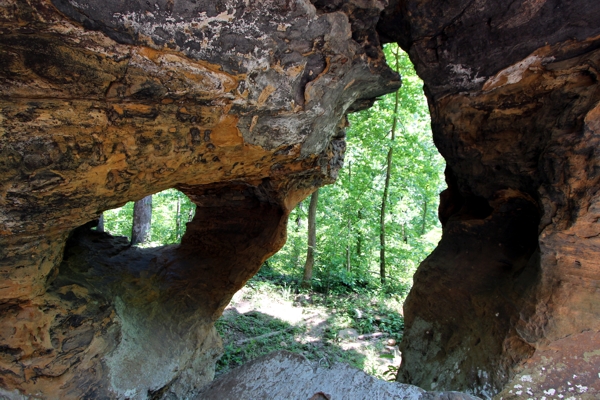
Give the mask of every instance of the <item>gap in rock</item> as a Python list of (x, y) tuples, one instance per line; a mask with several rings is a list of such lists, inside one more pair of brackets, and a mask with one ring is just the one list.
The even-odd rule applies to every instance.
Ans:
[[(146, 240), (138, 246), (147, 248), (180, 243), (189, 222), (193, 219), (196, 209), (196, 205), (183, 193), (177, 189), (171, 188), (152, 195), (150, 229)], [(103, 215), (104, 225), (104, 231), (114, 236), (124, 236), (131, 240), (132, 232), (134, 206), (135, 202), (131, 201), (121, 207), (105, 211)]]
[[(389, 66), (402, 74), (403, 84), (397, 95), (393, 93), (381, 98), (369, 109), (349, 115), (349, 126), (345, 129), (347, 145), (344, 166), (336, 183), (319, 189), (316, 216), (316, 241), (311, 289), (301, 288), (307, 255), (307, 235), (310, 198), (305, 199), (289, 215), (286, 245), (262, 265), (261, 269), (240, 292), (236, 293), (216, 327), (224, 339), (225, 353), (217, 365), (218, 375), (276, 350), (286, 350), (301, 354), (320, 365), (332, 365), (338, 362), (347, 363), (379, 378), (393, 379), (401, 360), (398, 345), (403, 335), (403, 302), (412, 285), (413, 276), (418, 266), (434, 249), (441, 237), (442, 228), (438, 218), (439, 193), (445, 189), (444, 174), (445, 162), (433, 144), (429, 112), (421, 81), (407, 55), (395, 45), (386, 45), (385, 50)], [(385, 284), (380, 281), (381, 251), (381, 209), (391, 148), (391, 164), (384, 216), (385, 226), (386, 265)]]
[[(369, 109), (349, 115), (349, 125), (346, 130), (347, 149), (343, 168), (336, 183), (320, 189), (316, 221), (317, 239), (313, 289), (327, 291), (334, 287), (351, 292), (362, 288), (383, 289), (399, 294), (406, 294), (411, 287), (413, 275), (421, 261), (427, 257), (440, 240), (442, 231), (438, 216), (439, 195), (446, 187), (444, 180), (445, 162), (433, 143), (427, 101), (423, 91), (423, 82), (417, 75), (407, 54), (394, 44), (384, 46), (388, 65), (402, 74), (403, 85), (398, 92), (383, 96)], [(271, 267), (300, 279), (306, 256), (307, 237), (306, 233), (309, 198), (295, 208), (290, 216), (287, 242), (283, 249), (268, 261)], [(381, 212), (391, 148), (390, 176), (384, 210), (386, 259), (386, 285), (380, 284)]]

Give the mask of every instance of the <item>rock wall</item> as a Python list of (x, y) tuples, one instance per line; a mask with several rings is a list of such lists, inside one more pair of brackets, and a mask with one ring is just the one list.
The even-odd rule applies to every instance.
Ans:
[[(399, 78), (386, 66), (374, 28), (385, 2), (354, 0), (341, 9), (322, 11), (307, 1), (171, 0), (131, 1), (7, 0), (0, 2), (0, 395), (17, 399), (21, 394), (52, 399), (87, 398), (189, 398), (212, 379), (221, 345), (212, 325), (232, 296), (285, 241), (287, 216), (293, 206), (317, 188), (334, 180), (343, 160), (345, 113), (368, 106), (375, 97), (399, 88)], [(183, 191), (199, 206), (180, 246), (146, 249), (130, 248), (123, 240), (89, 230), (101, 212), (173, 186)]]
[(484, 397), (511, 398), (598, 398), (600, 394), (600, 335), (600, 264), (597, 259), (600, 249), (600, 88), (598, 84), (600, 61), (600, 5), (587, 1), (524, 0), (515, 2), (422, 0), (396, 2), (390, 6), (378, 28), (384, 39), (398, 41), (409, 53), (424, 83), (430, 106), (435, 143), (446, 160), (448, 189), (441, 195), (440, 218), (445, 229), (439, 246), (419, 267), (405, 309), (406, 332), (402, 343), (403, 361), (398, 379), (430, 390), (466, 390)]
[[(420, 267), (405, 308), (406, 324), (400, 380), (434, 390), (465, 390), (489, 398), (597, 398), (600, 394), (599, 278), (600, 224), (599, 176), (600, 92), (597, 79), (600, 59), (600, 5), (586, 0), (451, 1), (431, 0), (276, 0), (262, 1), (154, 0), (144, 1), (2, 0), (0, 12), (0, 396), (19, 398), (22, 394), (47, 398), (189, 398), (210, 380), (220, 344), (212, 325), (232, 295), (284, 241), (287, 216), (295, 204), (319, 186), (334, 181), (343, 159), (345, 113), (369, 106), (375, 97), (398, 88), (400, 81), (384, 64), (379, 41), (396, 41), (410, 53), (429, 98), (435, 142), (447, 162), (448, 191), (443, 192), (439, 215), (445, 230), (439, 246)], [(180, 246), (143, 250), (129, 247), (122, 240), (90, 231), (90, 223), (103, 211), (173, 186), (179, 188), (199, 206)]]

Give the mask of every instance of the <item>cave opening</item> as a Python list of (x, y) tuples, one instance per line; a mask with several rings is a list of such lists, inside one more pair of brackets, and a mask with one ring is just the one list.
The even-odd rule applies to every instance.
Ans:
[[(120, 207), (104, 211), (101, 217), (100, 227), (94, 229), (106, 232), (114, 236), (125, 236), (131, 243), (135, 224), (147, 226), (143, 234), (143, 238), (136, 244), (145, 248), (180, 243), (186, 229), (187, 223), (192, 221), (195, 214), (196, 206), (185, 194), (176, 189), (172, 188), (148, 196), (138, 202), (131, 201)], [(136, 202), (140, 208), (145, 206), (146, 210), (138, 211), (138, 221), (135, 221), (135, 214)]]
[[(307, 246), (305, 229), (307, 225), (308, 199), (290, 211), (286, 245), (262, 264), (262, 268), (245, 289), (233, 299), (233, 307), (258, 284), (271, 293), (275, 302), (283, 297), (294, 302), (300, 297), (307, 296), (329, 308), (341, 300), (349, 310), (339, 318), (330, 316), (321, 322), (327, 327), (317, 341), (333, 352), (334, 359), (349, 363), (381, 378), (390, 366), (397, 367), (400, 361), (398, 348), (403, 328), (402, 303), (412, 285), (412, 277), (419, 264), (433, 249), (441, 238), (441, 227), (437, 215), (439, 193), (444, 189), (444, 161), (433, 144), (428, 107), (422, 84), (407, 54), (394, 44), (387, 44), (384, 49), (388, 65), (402, 75), (403, 85), (399, 91), (379, 98), (371, 108), (350, 114), (348, 124), (342, 131), (348, 145), (345, 164), (335, 184), (322, 187), (317, 219), (317, 257), (311, 295), (298, 289)], [(132, 239), (134, 201), (103, 213), (103, 231), (124, 238), (113, 240), (114, 252), (123, 252), (123, 262), (118, 258), (112, 262), (125, 265), (131, 259), (135, 260), (125, 269), (134, 277), (143, 269), (165, 273), (186, 276), (186, 282), (175, 280), (184, 287), (183, 293), (196, 293), (195, 284), (205, 286), (199, 277), (206, 277), (202, 258), (210, 259), (215, 233), (221, 228), (199, 225), (183, 239), (187, 224), (194, 218), (198, 198), (208, 210), (199, 219), (211, 220), (229, 210), (218, 188), (218, 207), (205, 202), (204, 188), (195, 199), (194, 189), (187, 188), (186, 193), (171, 188), (151, 195), (151, 222), (147, 239), (138, 250), (119, 250)], [(345, 329), (379, 339), (374, 342), (384, 349), (368, 348), (368, 357), (360, 351), (350, 352), (334, 342)], [(264, 346), (271, 351), (280, 348), (298, 351), (317, 361), (327, 352), (309, 350), (303, 343), (305, 335), (292, 326), (287, 342), (299, 344), (282, 346), (281, 336)], [(65, 277), (81, 274), (71, 253), (78, 248), (88, 249), (87, 236), (80, 234), (77, 242), (69, 243), (62, 267), (64, 276), (53, 284), (63, 288), (69, 280)], [(216, 373), (224, 373), (242, 360), (246, 363), (260, 354), (225, 346), (225, 352)], [(240, 327), (226, 315), (224, 321), (215, 326), (227, 343), (234, 337), (231, 332)], [(386, 270), (382, 284), (381, 263), (381, 239), (382, 219), (386, 236)], [(253, 273), (245, 270), (235, 285), (241, 287)], [(230, 288), (212, 297), (229, 299), (235, 292)], [(227, 305), (227, 300), (210, 307), (216, 315)], [(156, 247), (180, 243), (183, 237), (182, 248), (165, 247), (163, 251)], [(220, 234), (231, 236), (236, 229), (226, 227)], [(248, 190), (242, 187), (231, 195), (235, 198)], [(186, 254), (203, 248), (201, 257)], [(253, 224), (256, 214), (243, 215)], [(347, 302), (348, 296), (357, 296), (357, 303)], [(379, 357), (380, 350), (393, 357)]]
[[(402, 296), (410, 290), (413, 275), (421, 261), (427, 257), (441, 239), (441, 227), (438, 217), (439, 194), (445, 189), (444, 173), (445, 163), (433, 142), (430, 117), (422, 81), (418, 76), (408, 55), (395, 44), (384, 45), (384, 52), (388, 65), (402, 76), (402, 86), (398, 91), (379, 98), (371, 108), (348, 115), (348, 125), (345, 129), (347, 147), (344, 164), (335, 183), (320, 188), (316, 219), (316, 256), (312, 289), (320, 291), (360, 292), (365, 289), (382, 290)], [(291, 212), (286, 245), (278, 253), (271, 257), (265, 267), (273, 273), (277, 271), (290, 279), (301, 279), (307, 251), (307, 232), (309, 221), (309, 198)], [(381, 266), (383, 257), (387, 266), (382, 281)], [(382, 230), (385, 237), (382, 242)]]
[[(309, 288), (302, 283), (306, 272), (311, 205), (315, 195), (299, 203), (289, 214), (286, 245), (266, 261), (258, 272), (240, 292), (236, 293), (216, 327), (226, 342), (224, 355), (217, 365), (217, 375), (275, 350), (286, 350), (299, 353), (316, 362), (326, 357), (328, 363), (345, 362), (373, 376), (386, 379), (394, 376), (401, 361), (398, 345), (402, 339), (404, 325), (403, 302), (411, 288), (413, 276), (418, 266), (433, 250), (441, 238), (442, 228), (438, 218), (439, 195), (446, 187), (444, 175), (445, 163), (433, 142), (429, 112), (423, 86), (407, 54), (394, 44), (387, 44), (384, 49), (388, 65), (402, 75), (403, 85), (397, 92), (381, 97), (368, 109), (350, 114), (343, 133), (347, 144), (344, 164), (335, 183), (319, 188), (316, 212), (316, 243), (314, 247), (314, 269)], [(385, 283), (381, 278), (381, 222), (383, 218), (385, 234)], [(298, 309), (319, 316), (305, 323), (295, 314)], [(258, 335), (261, 348), (248, 342)], [(484, 218), (488, 215), (481, 212), (471, 218)]]
[[(399, 91), (379, 98), (371, 108), (350, 114), (344, 132), (347, 144), (346, 161), (335, 184), (322, 187), (317, 219), (317, 257), (312, 289), (314, 299), (332, 297), (322, 303), (330, 309), (339, 299), (354, 295), (361, 299), (355, 304), (346, 303), (350, 310), (341, 320), (336, 317), (321, 321), (328, 326), (326, 334), (336, 338), (341, 330), (355, 330), (363, 335), (383, 335), (376, 343), (393, 356), (391, 360), (379, 357), (374, 348), (368, 348), (368, 357), (359, 350), (344, 356), (339, 353), (344, 348), (335, 344), (327, 347), (327, 337), (318, 338), (340, 361), (348, 362), (380, 378), (390, 365), (399, 365), (399, 347), (403, 326), (402, 303), (412, 285), (412, 277), (419, 264), (434, 249), (441, 237), (441, 227), (437, 215), (439, 194), (444, 188), (444, 161), (433, 143), (428, 109), (422, 82), (417, 75), (407, 54), (394, 44), (387, 44), (384, 49), (388, 65), (402, 75), (403, 85)], [(258, 284), (271, 293), (273, 302), (284, 298), (296, 300), (306, 252), (308, 202), (308, 198), (291, 211), (287, 230), (287, 244), (264, 263), (255, 278), (250, 279), (250, 286), (233, 298), (233, 307)], [(171, 248), (161, 255), (150, 248), (180, 243), (187, 223), (193, 219), (196, 206), (187, 195), (173, 188), (152, 195), (152, 217), (147, 241), (141, 244), (143, 252), (134, 253), (150, 264), (153, 258), (168, 259), (167, 265), (186, 265), (185, 246), (175, 256)], [(104, 232), (131, 240), (134, 201), (103, 213)], [(217, 366), (217, 373), (223, 373), (242, 361), (246, 362), (263, 353), (245, 354), (246, 349), (226, 347), (222, 360)], [(386, 235), (386, 260), (385, 285), (381, 281), (381, 236), (382, 202), (386, 205), (383, 215)], [(226, 342), (232, 340), (232, 330), (240, 327), (225, 314), (225, 321), (217, 324), (217, 329)], [(281, 346), (281, 337), (275, 337), (272, 346), (268, 342), (265, 347), (270, 350), (284, 348), (302, 352), (312, 359), (322, 353), (292, 346)], [(200, 243), (211, 242), (211, 235), (196, 231), (187, 238), (190, 247), (208, 249)], [(304, 339), (297, 329), (288, 342), (301, 343)], [(198, 280), (188, 277), (187, 287)], [(377, 306), (365, 306), (369, 302), (375, 302)], [(261, 310), (268, 316), (272, 313), (268, 310)], [(193, 191), (187, 191), (193, 199)]]

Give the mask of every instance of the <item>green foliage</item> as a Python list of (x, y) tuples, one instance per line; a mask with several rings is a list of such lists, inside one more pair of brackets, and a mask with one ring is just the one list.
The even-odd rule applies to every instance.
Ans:
[[(225, 345), (224, 350), (224, 354), (218, 362), (216, 367), (217, 372), (224, 372), (229, 369), (233, 368), (260, 356), (264, 355), (281, 348), (281, 342), (285, 343), (293, 349), (300, 346), (299, 350), (303, 350), (299, 344), (294, 341), (294, 335), (300, 332), (301, 328), (295, 328), (283, 321), (258, 312), (253, 312), (239, 315), (235, 318), (224, 317), (216, 321), (215, 326), (217, 330), (222, 336), (230, 338), (236, 338), (241, 337), (250, 339), (242, 345), (232, 342)], [(279, 334), (263, 338), (260, 336), (276, 332), (282, 332)], [(259, 339), (251, 340), (256, 337)]]
[[(314, 339), (303, 322), (293, 324), (259, 311), (252, 311), (242, 314), (235, 312), (226, 312), (215, 324), (216, 329), (225, 340), (224, 353), (217, 363), (216, 373), (221, 374), (261, 356), (279, 350), (285, 350), (302, 354), (310, 360), (323, 365), (331, 365), (338, 362), (346, 362), (360, 369), (365, 369), (365, 356), (357, 351), (345, 350), (336, 343), (334, 335), (329, 334), (330, 340)], [(257, 307), (263, 300), (269, 309), (273, 303), (288, 303), (290, 307), (294, 297), (291, 289), (284, 280), (277, 280), (277, 274), (272, 272), (258, 274), (247, 283), (244, 303), (250, 303)]]
[[(175, 189), (170, 189), (157, 193), (152, 196), (152, 216), (150, 238), (149, 242), (143, 245), (147, 247), (179, 243), (186, 227), (186, 223), (192, 220), (195, 210), (195, 206), (186, 195)], [(133, 206), (134, 202), (130, 202), (122, 207), (104, 212), (105, 226), (105, 230), (115, 236), (125, 236), (131, 238)]]
[(114, 209), (105, 211), (103, 214), (104, 220), (104, 230), (114, 236), (125, 236), (131, 239), (132, 227), (132, 219), (134, 202), (127, 202), (124, 206)]
[[(393, 365), (388, 365), (387, 369), (383, 374), (386, 380), (392, 382), (396, 381), (396, 376), (398, 372), (399, 368), (397, 366)], [(388, 358), (390, 357), (386, 357), (384, 358)]]
[[(330, 293), (361, 293), (380, 290), (384, 293), (406, 293), (412, 285), (412, 277), (418, 265), (433, 249), (441, 237), (441, 228), (437, 218), (438, 196), (444, 186), (443, 172), (444, 161), (433, 144), (427, 102), (422, 89), (423, 83), (418, 77), (407, 55), (394, 45), (387, 45), (384, 50), (390, 66), (402, 74), (403, 86), (399, 89), (398, 128), (394, 142), (390, 137), (394, 114), (395, 94), (389, 94), (378, 100), (372, 108), (349, 116), (350, 126), (347, 131), (348, 149), (345, 158), (345, 164), (336, 183), (321, 189), (317, 217), (317, 241), (313, 286), (315, 290)], [(286, 246), (268, 261), (274, 270), (297, 278), (301, 275), (306, 253), (306, 217), (309, 202), (305, 200), (291, 213)], [(394, 149), (386, 217), (388, 279), (384, 287), (378, 281), (379, 249), (379, 215), (384, 184), (387, 152), (391, 145)]]
[[(265, 265), (262, 270), (249, 281), (244, 289), (236, 295), (222, 317), (216, 323), (216, 328), (225, 341), (224, 354), (217, 365), (217, 375), (272, 351), (283, 349), (301, 354), (322, 366), (330, 365), (343, 361), (379, 378), (386, 378), (391, 364), (395, 367), (400, 363), (397, 347), (389, 344), (390, 339), (400, 340), (403, 328), (402, 297), (394, 295), (383, 295), (379, 292), (364, 292), (360, 294), (327, 294), (303, 290), (301, 294), (297, 285), (290, 287), (287, 276), (282, 275)], [(339, 331), (354, 328), (363, 335), (381, 331), (384, 335), (362, 339), (338, 336)], [(306, 318), (300, 320), (292, 317), (299, 306)], [(291, 317), (295, 322), (285, 322), (282, 318)], [(236, 311), (242, 309), (253, 310), (242, 314)]]
[(402, 305), (401, 298), (388, 296), (383, 297), (375, 293), (363, 293), (359, 295), (342, 296), (337, 295), (329, 302), (328, 306), (338, 311), (335, 320), (334, 326), (337, 330), (342, 327), (350, 327), (355, 329), (361, 334), (369, 334), (377, 332), (383, 332), (388, 334), (392, 338), (398, 341), (401, 339), (404, 326), (404, 319), (400, 312)]

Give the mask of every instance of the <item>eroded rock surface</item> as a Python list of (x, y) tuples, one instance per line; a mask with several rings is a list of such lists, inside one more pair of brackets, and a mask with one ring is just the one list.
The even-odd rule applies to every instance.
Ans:
[[(397, 41), (410, 53), (429, 97), (435, 143), (447, 161), (448, 190), (443, 193), (439, 214), (445, 231), (439, 247), (420, 267), (406, 305), (406, 329), (399, 380), (435, 390), (466, 390), (488, 398), (597, 398), (600, 394), (599, 281), (600, 221), (600, 92), (598, 82), (600, 59), (600, 5), (586, 0), (453, 1), (429, 0), (242, 1), (168, 0), (133, 1), (3, 0), (0, 11), (0, 395), (18, 398), (21, 394), (51, 398), (165, 398), (194, 396), (210, 379), (220, 345), (211, 325), (233, 294), (284, 241), (287, 216), (293, 206), (319, 186), (334, 180), (343, 158), (345, 113), (370, 105), (374, 97), (398, 88), (399, 80), (384, 64), (379, 40)], [(103, 211), (173, 186), (183, 190), (199, 207), (180, 246), (151, 250), (132, 249), (118, 239), (91, 232), (87, 224)]]
[(435, 143), (447, 161), (448, 190), (441, 195), (440, 217), (445, 229), (437, 250), (421, 265), (405, 307), (406, 331), (402, 344), (403, 362), (398, 380), (431, 389), (466, 390), (488, 398), (500, 392), (497, 398), (599, 398), (600, 389), (598, 348), (600, 324), (600, 262), (599, 186), (600, 174), (600, 87), (598, 83), (600, 66), (600, 5), (586, 1), (524, 1), (510, 2), (474, 1), (399, 1), (388, 10), (378, 29), (386, 39), (399, 41), (409, 53), (423, 79), (430, 104)]
[[(343, 8), (321, 12), (307, 0), (283, 1), (133, 1), (7, 0), (0, 3), (0, 389), (0, 395), (17, 397), (21, 394), (54, 399), (83, 398), (189, 398), (211, 379), (221, 345), (212, 325), (235, 292), (256, 272), (264, 260), (284, 244), (288, 211), (318, 187), (335, 179), (345, 152), (344, 130), (346, 112), (368, 106), (374, 98), (397, 88), (401, 81), (385, 64), (374, 28), (385, 2), (353, 1)], [(119, 239), (90, 231), (89, 224), (103, 211), (173, 186), (183, 191), (199, 206), (180, 246), (148, 250), (130, 248)]]

